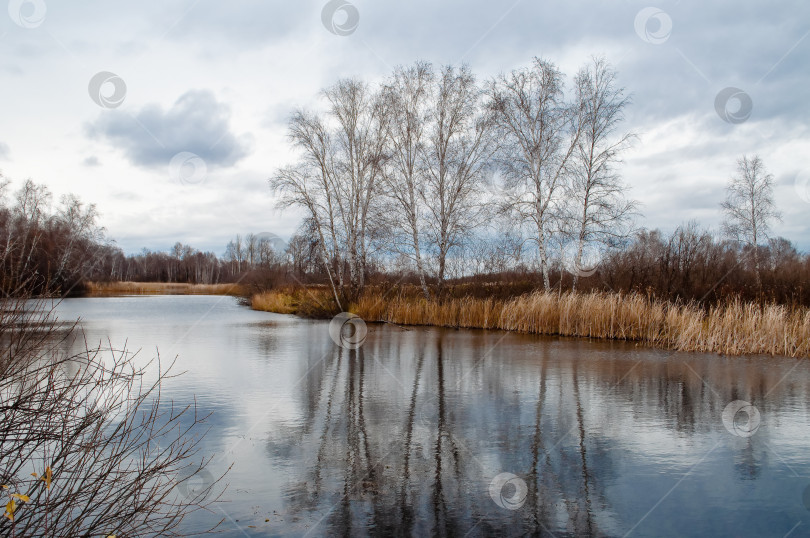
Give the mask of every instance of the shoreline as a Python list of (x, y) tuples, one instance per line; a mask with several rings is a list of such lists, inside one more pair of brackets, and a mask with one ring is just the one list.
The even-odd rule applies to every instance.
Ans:
[[(723, 305), (705, 308), (695, 303), (672, 303), (633, 293), (625, 294), (603, 292), (565, 293), (534, 291), (506, 299), (462, 297), (440, 301), (407, 294), (390, 297), (376, 291), (368, 291), (346, 309), (369, 323), (387, 323), (408, 326), (501, 330), (519, 333), (635, 342), (655, 348), (736, 356), (745, 355), (763, 355), (803, 358), (810, 356), (810, 309), (771, 304), (759, 305), (735, 300)], [(114, 282), (110, 283), (87, 283), (85, 297), (106, 297), (120, 295), (227, 295), (245, 298), (250, 309), (314, 319), (330, 319), (337, 310), (329, 290), (322, 286), (268, 291), (250, 294), (247, 287), (236, 284), (217, 284), (211, 285), (151, 282)]]
[[(431, 326), (451, 328), (490, 329), (530, 334), (631, 341), (657, 348), (728, 355), (765, 355), (801, 358), (810, 356), (810, 309), (802, 308), (792, 309), (782, 305), (760, 305), (735, 301), (705, 309), (695, 303), (679, 304), (658, 300), (637, 294), (623, 294), (599, 292), (565, 293), (535, 291), (509, 299), (475, 298), (468, 297), (442, 301), (400, 296), (389, 298), (379, 294), (367, 293), (347, 309), (367, 322), (391, 323), (404, 326)], [(255, 310), (309, 317), (332, 317), (327, 311), (330, 304), (328, 289), (311, 290), (270, 291), (252, 295), (250, 306)]]
[(121, 281), (123, 282), (86, 282), (84, 297), (104, 297), (120, 295), (228, 295), (240, 297), (244, 297), (248, 295), (247, 287), (237, 284), (200, 284)]

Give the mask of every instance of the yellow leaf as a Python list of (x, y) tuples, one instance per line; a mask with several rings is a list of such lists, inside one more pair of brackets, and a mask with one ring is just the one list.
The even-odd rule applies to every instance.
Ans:
[(16, 508), (16, 504), (13, 498), (7, 503), (6, 508), (6, 512), (5, 516), (9, 518), (12, 521), (14, 521), (14, 512)]
[(8, 490), (9, 488), (9, 486), (7, 485), (2, 485), (2, 488)]
[(50, 489), (50, 487), (52, 480), (52, 471), (50, 467), (49, 466), (45, 468), (45, 474), (39, 479), (42, 480), (46, 483), (46, 489)]
[(39, 477), (36, 473), (32, 472), (31, 475), (32, 476), (36, 478), (40, 478)]
[(17, 493), (11, 495), (11, 496), (20, 500), (24, 502), (28, 502), (31, 500), (30, 499), (27, 495), (21, 494), (15, 494)]

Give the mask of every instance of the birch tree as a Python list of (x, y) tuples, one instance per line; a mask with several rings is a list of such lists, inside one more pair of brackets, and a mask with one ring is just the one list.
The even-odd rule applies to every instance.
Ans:
[(386, 219), (395, 251), (410, 258), (415, 264), (424, 298), (429, 299), (430, 295), (427, 285), (425, 264), (423, 258), (421, 237), (423, 233), (425, 205), (424, 200), (425, 169), (423, 165), (430, 109), (432, 103), (434, 74), (431, 65), (425, 62), (417, 62), (413, 66), (397, 68), (383, 90), (388, 116), (386, 129), (389, 158), (383, 176), (383, 187), (391, 208)]
[(378, 193), (378, 183), (384, 158), (385, 128), (384, 106), (377, 94), (361, 81), (346, 79), (325, 90), (323, 94), (328, 106), (326, 112), (320, 115), (298, 111), (290, 121), (289, 136), (302, 155), (296, 164), (280, 169), (270, 180), (271, 187), (282, 194), (279, 206), (301, 206), (312, 220), (317, 233), (323, 260), (337, 304), (342, 309), (340, 297), (353, 301), (364, 287), (367, 268), (368, 237), (371, 227), (372, 206)]
[(430, 129), (425, 161), (426, 182), (423, 194), (429, 213), (428, 230), (437, 255), (437, 290), (440, 294), (444, 285), (448, 254), (455, 248), (459, 247), (472, 230), (482, 225), (487, 207), (483, 200), (486, 183), (486, 173), (496, 146), (492, 133), (493, 125), (493, 114), (483, 106), (483, 94), (468, 66), (457, 68), (448, 66), (442, 69), (436, 85), (434, 104), (430, 112)]
[(758, 249), (760, 242), (768, 238), (771, 221), (781, 220), (781, 214), (776, 208), (773, 197), (774, 176), (768, 173), (763, 162), (759, 156), (755, 155), (751, 157), (743, 156), (737, 162), (737, 174), (730, 179), (726, 191), (726, 200), (721, 204), (725, 217), (723, 224), (723, 230), (726, 235), (748, 246), (753, 255), (756, 281), (759, 293), (763, 292), (762, 287)]
[(617, 129), (624, 118), (624, 110), (630, 102), (623, 89), (617, 86), (616, 73), (604, 59), (594, 58), (590, 64), (581, 69), (576, 78), (576, 97), (581, 116), (581, 130), (569, 168), (569, 180), (566, 197), (569, 209), (568, 226), (576, 246), (573, 262), (573, 289), (575, 289), (583, 262), (583, 254), (586, 246), (595, 244), (603, 247), (616, 240), (627, 236), (626, 226), (636, 206), (634, 201), (626, 199), (623, 192), (625, 188), (615, 165), (620, 162), (620, 153), (627, 148), (634, 135), (630, 133), (616, 134)]
[(320, 117), (299, 111), (291, 118), (289, 126), (289, 136), (294, 145), (300, 150), (300, 158), (296, 164), (279, 169), (270, 180), (270, 187), (281, 195), (277, 205), (281, 207), (299, 207), (303, 209), (318, 241), (318, 250), (338, 307), (342, 309), (340, 298), (343, 286), (343, 259), (338, 239), (335, 194), (333, 186), (335, 173), (334, 146), (329, 132)]
[(497, 77), (490, 86), (491, 105), (502, 145), (499, 161), (505, 181), (505, 208), (523, 224), (533, 228), (533, 239), (537, 245), (545, 289), (550, 290), (548, 241), (553, 221), (560, 217), (559, 203), (565, 172), (578, 143), (581, 125), (579, 107), (565, 102), (563, 75), (553, 63), (536, 57), (531, 67), (512, 71), (510, 74)]

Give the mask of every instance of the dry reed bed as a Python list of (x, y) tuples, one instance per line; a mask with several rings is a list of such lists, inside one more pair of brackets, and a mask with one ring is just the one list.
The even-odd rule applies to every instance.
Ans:
[(288, 294), (269, 292), (254, 294), (251, 298), (251, 308), (255, 310), (271, 312), (283, 314), (297, 314), (298, 304), (294, 297)]
[(427, 325), (447, 327), (497, 329), (527, 333), (638, 341), (655, 346), (684, 351), (714, 352), (732, 355), (749, 354), (766, 354), (799, 357), (810, 356), (810, 309), (792, 309), (779, 305), (760, 306), (736, 301), (704, 311), (695, 303), (677, 304), (659, 301), (637, 294), (618, 294), (597, 292), (585, 294), (536, 292), (505, 301), (465, 298), (441, 302), (419, 298), (383, 298), (378, 295), (365, 295), (351, 310), (368, 321), (383, 321), (406, 325)]
[(123, 281), (125, 282), (104, 282), (100, 283), (90, 282), (86, 283), (87, 294), (91, 296), (98, 296), (122, 294), (156, 294), (205, 295), (243, 295), (247, 292), (244, 287), (237, 284), (199, 284)]

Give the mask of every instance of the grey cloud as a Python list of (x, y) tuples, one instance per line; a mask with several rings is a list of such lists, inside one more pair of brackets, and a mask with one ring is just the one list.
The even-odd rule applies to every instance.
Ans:
[[(334, 39), (335, 47), (345, 47), (353, 67), (374, 58), (376, 70), (422, 58), (441, 63), (471, 62), (483, 79), (518, 65), (527, 65), (532, 56), (544, 56), (560, 64), (563, 54), (582, 50), (584, 63), (588, 54), (606, 54), (619, 70), (620, 80), (634, 97), (633, 115), (644, 122), (661, 120), (685, 114), (703, 115), (718, 120), (711, 126), (719, 132), (726, 126), (714, 111), (714, 98), (724, 87), (735, 86), (747, 92), (755, 102), (751, 122), (779, 118), (795, 123), (810, 121), (805, 88), (810, 84), (810, 72), (803, 68), (810, 62), (810, 37), (796, 47), (807, 29), (803, 21), (810, 20), (810, 3), (797, 1), (780, 4), (720, 0), (698, 6), (684, 3), (660, 2), (660, 7), (671, 16), (673, 26), (670, 38), (658, 46), (644, 41), (635, 33), (634, 19), (645, 3), (570, 1), (495, 3), (481, 0), (437, 2), (421, 1), (390, 3), (355, 2), (360, 12), (360, 25), (353, 35)], [(332, 65), (333, 75), (345, 76), (346, 64)]]
[(99, 160), (96, 156), (90, 156), (84, 159), (83, 158), (82, 164), (87, 167), (96, 167), (100, 165), (101, 164)]
[[(314, 25), (319, 23), (317, 12), (309, 7), (306, 3), (275, 0), (243, 0), (238, 3), (221, 2), (217, 0), (201, 0), (189, 9), (188, 5), (183, 2), (174, 3), (173, 8), (153, 15), (154, 27), (161, 28), (176, 21), (166, 36), (169, 40), (196, 40), (208, 42), (214, 39), (221, 45), (229, 46), (272, 42), (292, 34), (308, 21)], [(167, 17), (167, 13), (172, 13), (174, 17)]]
[(208, 167), (231, 166), (247, 155), (249, 151), (249, 137), (235, 135), (230, 129), (230, 108), (225, 104), (218, 101), (211, 91), (190, 91), (180, 97), (170, 109), (164, 111), (158, 104), (148, 104), (133, 114), (118, 110), (102, 113), (98, 119), (87, 127), (87, 133), (91, 138), (105, 140), (123, 151), (125, 155), (133, 164), (144, 167), (165, 166), (180, 152), (191, 152), (202, 158)]
[(0, 142), (0, 159), (6, 160), (9, 158), (10, 154), (10, 147), (6, 144), (2, 142)]
[(633, 44), (633, 55), (621, 67), (626, 80), (631, 80), (637, 108), (650, 119), (692, 113), (703, 114), (718, 118), (708, 126), (720, 132), (724, 125), (714, 112), (713, 101), (719, 91), (729, 86), (738, 87), (751, 96), (754, 106), (749, 122), (778, 118), (795, 124), (806, 123), (810, 116), (804, 89), (810, 81), (810, 74), (803, 68), (810, 60), (810, 39), (799, 44), (808, 29), (797, 21), (810, 20), (810, 6), (806, 2), (783, 5), (721, 1), (703, 4), (698, 7), (682, 4), (675, 5), (668, 11), (673, 21), (671, 38), (662, 45), (649, 45), (640, 41)]

